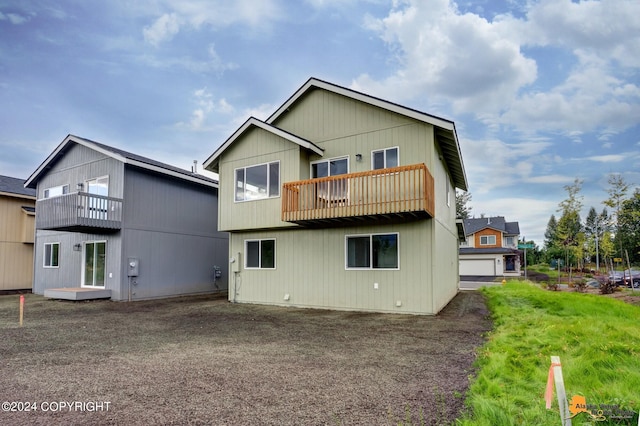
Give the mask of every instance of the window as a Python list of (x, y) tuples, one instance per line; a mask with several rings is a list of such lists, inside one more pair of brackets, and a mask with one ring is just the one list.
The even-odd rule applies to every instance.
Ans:
[(399, 166), (399, 152), (398, 147), (394, 147), (381, 150), (372, 151), (372, 169), (374, 170), (395, 167)]
[(496, 245), (496, 236), (494, 235), (488, 235), (486, 236), (480, 236), (480, 244), (483, 245)]
[(450, 207), (451, 194), (450, 183), (447, 177), (446, 182), (446, 202), (448, 207)]
[(508, 246), (515, 246), (515, 237), (505, 237), (505, 245)]
[(275, 239), (266, 239), (262, 240), (245, 240), (245, 268), (250, 269), (275, 269)]
[(44, 198), (50, 198), (59, 196), (64, 195), (69, 193), (69, 185), (67, 184), (49, 188), (44, 190)]
[(397, 232), (392, 234), (380, 234), (364, 235), (346, 236), (346, 269), (399, 269), (398, 236)]
[(241, 168), (235, 170), (235, 201), (248, 201), (275, 197), (279, 196), (279, 161), (264, 164)]
[[(330, 182), (321, 182), (316, 185), (316, 193), (319, 198), (332, 204), (345, 202), (348, 198), (348, 179), (337, 179)], [(347, 174), (349, 170), (348, 158), (340, 158), (324, 160), (311, 163), (311, 178), (319, 178)]]
[(312, 178), (316, 178), (339, 175), (348, 173), (349, 166), (348, 163), (348, 158), (339, 158), (333, 159), (319, 161), (311, 163), (311, 174)]
[(59, 243), (44, 243), (44, 260), (43, 264), (45, 268), (57, 268), (59, 265)]

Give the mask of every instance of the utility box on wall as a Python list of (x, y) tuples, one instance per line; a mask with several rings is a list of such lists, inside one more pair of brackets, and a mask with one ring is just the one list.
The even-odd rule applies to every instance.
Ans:
[(136, 258), (129, 258), (127, 264), (127, 272), (128, 270), (127, 276), (132, 277), (137, 277), (139, 274), (139, 260)]

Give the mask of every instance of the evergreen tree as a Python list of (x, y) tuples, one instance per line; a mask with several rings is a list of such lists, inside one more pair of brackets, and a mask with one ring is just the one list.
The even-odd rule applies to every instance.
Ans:
[(620, 174), (610, 174), (608, 179), (609, 187), (607, 191), (609, 198), (602, 202), (613, 210), (612, 217), (612, 222), (615, 230), (617, 246), (619, 249), (619, 257), (622, 257), (622, 240), (618, 238), (620, 233), (619, 224), (619, 217), (622, 207), (623, 202), (626, 198), (626, 195), (630, 187), (630, 183), (629, 185)]
[(456, 191), (456, 218), (467, 219), (470, 217), (470, 213), (472, 209), (468, 204), (472, 198), (471, 193), (463, 191)]
[[(640, 262), (640, 188), (637, 188), (631, 198), (624, 200), (621, 204), (621, 208), (618, 214), (617, 230), (616, 237), (616, 242), (626, 249), (631, 262), (636, 263)], [(625, 255), (624, 259), (627, 260)]]

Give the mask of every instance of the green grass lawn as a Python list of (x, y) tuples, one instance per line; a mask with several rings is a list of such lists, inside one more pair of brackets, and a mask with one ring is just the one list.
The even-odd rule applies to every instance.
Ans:
[[(458, 425), (561, 425), (555, 392), (552, 410), (546, 410), (544, 396), (551, 355), (560, 356), (567, 397), (582, 395), (588, 404), (608, 404), (635, 411), (635, 420), (618, 423), (607, 421), (596, 424), (638, 424), (638, 411), (640, 407), (640, 307), (598, 295), (567, 292), (550, 292), (531, 284), (511, 281), (504, 286), (483, 288), (494, 322), (494, 329), (478, 356), (478, 374), (474, 380), (467, 398), (469, 414), (458, 421)], [(582, 413), (573, 419), (573, 425), (594, 424), (586, 413)]]

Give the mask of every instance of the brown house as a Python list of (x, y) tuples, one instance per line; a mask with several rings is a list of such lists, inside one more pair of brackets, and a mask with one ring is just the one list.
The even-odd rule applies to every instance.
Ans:
[(34, 189), (24, 189), (24, 180), (6, 176), (0, 176), (0, 291), (28, 289), (32, 288), (33, 266), (34, 233), (35, 227), (35, 206), (36, 198)]
[(507, 222), (504, 217), (497, 217), (489, 217), (465, 219), (464, 223), (466, 239), (460, 246), (459, 252), (460, 270), (460, 276), (520, 276), (520, 252), (517, 248), (520, 233), (518, 222)]

